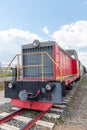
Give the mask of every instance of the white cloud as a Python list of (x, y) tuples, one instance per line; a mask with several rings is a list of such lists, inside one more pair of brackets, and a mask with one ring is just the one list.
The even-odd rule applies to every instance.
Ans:
[(39, 35), (32, 33), (31, 33), (28, 31), (21, 30), (15, 29), (10, 29), (6, 30), (0, 31), (0, 62), (7, 62), (11, 60), (16, 53), (21, 53), (21, 45), (28, 43), (30, 43), (36, 39), (41, 40), (41, 37), (40, 39)]
[(45, 34), (49, 34), (49, 31), (47, 27), (45, 27), (42, 29)]
[[(78, 51), (79, 58), (86, 67), (87, 65), (87, 21), (80, 21), (67, 25), (61, 26), (58, 30), (54, 32), (52, 36), (53, 40), (57, 41), (59, 45), (63, 47), (64, 48), (69, 48), (76, 49), (77, 53)], [(21, 51), (21, 47), (23, 44), (30, 43), (36, 39), (40, 40), (41, 41), (42, 39), (38, 34), (32, 33), (28, 31), (24, 30), (19, 30), (14, 28), (12, 29), (4, 30), (0, 31), (0, 62), (5, 62), (3, 63), (10, 61), (16, 53), (20, 53)], [(46, 29), (48, 27), (45, 27), (45, 31)]]
[[(56, 31), (54, 33), (52, 36), (52, 38), (60, 44), (60, 46), (62, 46), (64, 48), (70, 48), (77, 49), (75, 50), (79, 53), (77, 54), (80, 55), (82, 63), (87, 66), (87, 53), (86, 53), (87, 51), (87, 21), (77, 21), (77, 22), (70, 24), (62, 26)], [(86, 60), (84, 57), (83, 53), (85, 53), (86, 55)]]

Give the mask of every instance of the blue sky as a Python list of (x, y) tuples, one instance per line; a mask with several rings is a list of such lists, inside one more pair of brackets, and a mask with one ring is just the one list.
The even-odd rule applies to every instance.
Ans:
[(41, 33), (42, 36), (42, 29), (45, 25), (46, 26), (50, 29), (51, 33), (52, 33), (56, 30), (61, 26), (65, 24), (69, 24), (76, 21), (81, 20), (86, 20), (87, 18), (86, 11), (87, 13), (87, 6), (85, 3), (87, 2), (84, 0), (0, 0), (0, 30), (5, 29), (12, 28), (16, 28), (21, 29), (28, 30), (35, 33)]
[[(17, 48), (21, 48), (22, 43), (24, 42), (24, 43), (32, 41), (36, 38), (37, 38), (41, 40), (55, 40), (63, 43), (62, 46), (65, 46), (73, 48), (77, 50), (78, 52), (82, 57), (83, 62), (84, 52), (87, 56), (86, 49), (87, 49), (86, 42), (86, 38), (85, 27), (87, 27), (87, 0), (0, 0), (0, 36), (1, 40), (0, 41), (0, 45), (2, 50), (0, 56), (0, 62), (5, 62), (3, 57), (6, 57), (6, 62), (7, 62), (11, 59), (11, 55), (12, 56), (19, 51)], [(81, 30), (83, 33), (79, 34), (77, 30)], [(11, 50), (12, 55), (9, 54), (9, 50)], [(86, 66), (86, 59), (84, 59), (84, 63)], [(80, 35), (83, 36), (79, 40)], [(3, 50), (3, 45), (5, 45), (5, 47)], [(68, 39), (69, 36), (72, 40)], [(71, 33), (73, 28), (73, 34)], [(77, 39), (75, 40), (73, 42), (73, 39)], [(6, 40), (5, 40), (7, 37), (7, 43)], [(84, 34), (85, 32), (85, 36), (84, 38)], [(79, 41), (81, 42), (79, 45)], [(6, 48), (10, 47), (9, 48), (9, 49)], [(8, 56), (8, 57), (5, 56), (9, 55)], [(82, 47), (83, 49), (80, 48)]]

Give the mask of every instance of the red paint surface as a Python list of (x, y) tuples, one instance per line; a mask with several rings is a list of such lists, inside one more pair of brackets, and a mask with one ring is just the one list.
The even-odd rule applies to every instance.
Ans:
[[(52, 107), (53, 103), (45, 102), (36, 102), (38, 101), (31, 102), (28, 100), (24, 102), (18, 99), (11, 99), (13, 103), (16, 107), (25, 108), (35, 110), (46, 111), (50, 108)], [(31, 106), (32, 103), (32, 108)]]
[[(42, 81), (42, 78), (29, 78), (25, 77), (21, 79), (23, 80), (26, 81), (24, 80), (35, 81), (39, 81), (37, 80)], [(53, 78), (44, 78), (44, 80), (48, 80), (51, 81), (55, 79)]]
[[(68, 76), (67, 77), (66, 79), (65, 77), (65, 81), (66, 85), (75, 80), (78, 78), (77, 74), (79, 74), (78, 60), (77, 59), (73, 59), (68, 56), (64, 51), (64, 50), (61, 49), (57, 46), (59, 45), (54, 45), (53, 50), (54, 48), (54, 60), (62, 71), (62, 77)], [(56, 77), (60, 77), (60, 72), (54, 63), (54, 78), (56, 81)]]
[(65, 85), (67, 85), (74, 81), (78, 78), (80, 77), (78, 76), (73, 76), (75, 77), (70, 77), (65, 79)]
[(78, 61), (79, 60), (73, 59), (72, 62), (72, 74), (78, 74), (79, 73), (79, 69), (77, 68), (79, 68)]

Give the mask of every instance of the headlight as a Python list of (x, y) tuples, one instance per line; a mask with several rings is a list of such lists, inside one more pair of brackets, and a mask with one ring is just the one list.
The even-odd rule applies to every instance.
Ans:
[(45, 88), (46, 88), (47, 91), (50, 91), (52, 87), (51, 86), (50, 84), (47, 84)]
[(34, 39), (33, 44), (34, 47), (38, 47), (40, 44), (39, 40), (35, 40)]
[(56, 85), (51, 83), (48, 83), (48, 85), (47, 83), (45, 87), (46, 91), (50, 91), (54, 89), (55, 89)]
[(8, 86), (9, 88), (13, 88), (13, 84), (11, 83), (9, 83)]

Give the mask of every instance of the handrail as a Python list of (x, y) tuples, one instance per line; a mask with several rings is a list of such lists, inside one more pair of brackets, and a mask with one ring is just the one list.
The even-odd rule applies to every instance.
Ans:
[(6, 79), (6, 72), (10, 67), (13, 62), (17, 56), (18, 55), (17, 53), (11, 61), (6, 68), (4, 72), (4, 82)]
[(4, 75), (6, 78), (6, 70), (8, 70), (11, 65), (16, 58), (17, 58), (17, 80), (19, 80), (19, 72), (18, 72), (20, 68), (21, 70), (20, 66), (19, 61), (19, 56), (29, 55), (30, 54), (30, 55), (33, 54), (42, 54), (42, 64), (40, 65), (34, 65), (26, 66), (22, 66), (22, 68), (29, 68), (38, 67), (42, 67), (42, 81), (44, 81), (44, 54), (46, 54), (49, 58), (56, 66), (60, 74), (60, 81), (62, 81), (63, 80), (62, 75), (62, 70), (54, 60), (47, 52), (31, 52), (31, 53), (18, 54), (17, 53), (8, 65), (5, 71), (5, 75)]

